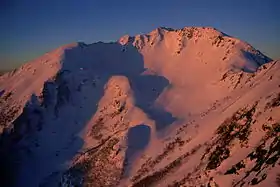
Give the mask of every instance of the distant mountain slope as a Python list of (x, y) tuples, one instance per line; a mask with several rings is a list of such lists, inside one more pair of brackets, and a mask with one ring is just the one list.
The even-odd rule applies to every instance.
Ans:
[(1, 76), (8, 72), (8, 70), (0, 70), (0, 76)]
[(76, 43), (61, 47), (0, 77), (0, 119), (1, 181), (14, 186), (88, 186), (216, 186), (277, 186), (277, 179), (279, 164), (280, 92), (280, 61), (273, 61), (247, 43), (227, 35), (213, 28), (195, 27), (187, 27), (182, 29), (158, 28), (150, 33), (143, 35), (121, 37), (117, 42), (88, 44)]

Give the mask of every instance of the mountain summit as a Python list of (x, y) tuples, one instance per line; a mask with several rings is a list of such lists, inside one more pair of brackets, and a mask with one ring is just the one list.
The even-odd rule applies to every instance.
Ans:
[(280, 63), (267, 57), (247, 43), (210, 27), (187, 27), (180, 29), (160, 27), (147, 34), (121, 37), (118, 41), (109, 43), (100, 42), (91, 44), (75, 43), (60, 47), (0, 77), (0, 178), (4, 186), (27, 187), (86, 186), (94, 187), (117, 186), (188, 186), (266, 186), (279, 187), (280, 143), (279, 139), (280, 117)]

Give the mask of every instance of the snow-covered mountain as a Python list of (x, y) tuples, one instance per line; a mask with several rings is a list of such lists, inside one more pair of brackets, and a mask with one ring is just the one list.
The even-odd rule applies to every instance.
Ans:
[(117, 42), (107, 43), (100, 42), (91, 44), (77, 43), (63, 46), (36, 59), (0, 77), (0, 171), (0, 179), (4, 186), (28, 187), (85, 186), (95, 187), (120, 186), (146, 187), (151, 186), (218, 186), (222, 187), (241, 186), (263, 186), (276, 187), (280, 186), (280, 135), (280, 61), (273, 61), (247, 43), (223, 33), (213, 28), (197, 27), (187, 27), (182, 29), (158, 28), (150, 33), (143, 35), (121, 37)]

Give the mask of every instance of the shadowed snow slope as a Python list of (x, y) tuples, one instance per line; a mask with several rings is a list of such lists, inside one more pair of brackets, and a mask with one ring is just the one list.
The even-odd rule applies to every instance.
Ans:
[(279, 186), (280, 143), (279, 139), (280, 119), (280, 63), (270, 59), (248, 44), (212, 28), (190, 27), (175, 29), (161, 27), (145, 35), (124, 36), (116, 42), (108, 43), (97, 42), (92, 44), (76, 43), (63, 46), (0, 77), (0, 180), (4, 186), (27, 187), (84, 186), (212, 186)]

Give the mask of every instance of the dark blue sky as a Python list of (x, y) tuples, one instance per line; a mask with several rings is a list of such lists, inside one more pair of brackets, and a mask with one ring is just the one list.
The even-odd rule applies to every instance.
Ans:
[(212, 26), (228, 34), (239, 38), (248, 42), (272, 58), (280, 58), (280, 0), (168, 0), (143, 0), (139, 1), (133, 0), (29, 0), (1, 0), (0, 11), (0, 68), (12, 68), (41, 55), (64, 44), (80, 41), (87, 43), (92, 43), (98, 41), (114, 41), (124, 34), (132, 35), (149, 32), (157, 27), (162, 26), (178, 28), (186, 26)]

